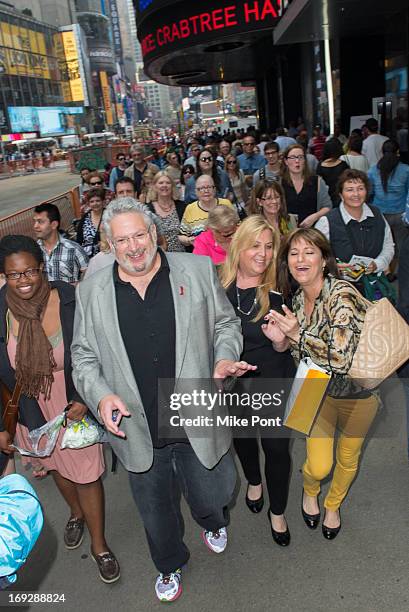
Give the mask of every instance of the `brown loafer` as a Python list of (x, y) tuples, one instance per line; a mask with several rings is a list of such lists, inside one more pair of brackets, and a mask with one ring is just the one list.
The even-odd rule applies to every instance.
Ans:
[(105, 583), (109, 584), (117, 581), (120, 577), (120, 567), (118, 562), (114, 554), (109, 550), (108, 550), (95, 556), (91, 549), (91, 555), (93, 559), (96, 563), (98, 567), (101, 580)]
[(71, 517), (67, 523), (64, 532), (64, 539), (65, 547), (70, 550), (78, 548), (81, 544), (83, 540), (84, 530), (84, 518)]

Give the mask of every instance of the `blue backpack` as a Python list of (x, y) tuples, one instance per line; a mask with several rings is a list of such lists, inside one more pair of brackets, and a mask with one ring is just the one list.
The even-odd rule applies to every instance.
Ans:
[(43, 515), (41, 505), (34, 490), (29, 483), (22, 475), (12, 474), (0, 479), (0, 589), (5, 588), (10, 584), (15, 582), (17, 578), (15, 573), (25, 562), (37, 539), (43, 527)]

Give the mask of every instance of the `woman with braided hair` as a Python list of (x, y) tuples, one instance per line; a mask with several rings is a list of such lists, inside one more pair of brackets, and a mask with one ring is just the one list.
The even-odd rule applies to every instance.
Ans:
[[(7, 282), (0, 291), (0, 335), (4, 341), (0, 345), (0, 379), (11, 392), (17, 383), (21, 388), (19, 423), (16, 435), (20, 446), (29, 447), (28, 431), (59, 415), (67, 405), (67, 418), (73, 421), (80, 421), (88, 411), (72, 382), (70, 348), (72, 340), (75, 300), (74, 287), (61, 281), (49, 282), (43, 271), (44, 266), (41, 249), (35, 241), (27, 236), (9, 235), (0, 240), (0, 272)], [(100, 475), (105, 471), (101, 445), (95, 445), (80, 449), (60, 449), (63, 432), (60, 432), (55, 449), (50, 456), (36, 460), (45, 471), (50, 471), (60, 492), (70, 508), (71, 514), (64, 532), (64, 541), (67, 549), (75, 549), (81, 545), (86, 522), (91, 538), (91, 554), (98, 566), (101, 579), (108, 583), (116, 581), (120, 575), (119, 564), (107, 545), (104, 534), (104, 493)], [(10, 453), (12, 440), (2, 424), (2, 407), (0, 404), (0, 449), (4, 456)]]

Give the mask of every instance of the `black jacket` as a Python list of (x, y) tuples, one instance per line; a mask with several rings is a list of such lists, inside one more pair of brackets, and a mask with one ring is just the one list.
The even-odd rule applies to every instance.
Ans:
[[(58, 290), (60, 301), (60, 315), (64, 345), (64, 370), (67, 400), (84, 403), (75, 388), (72, 379), (71, 348), (75, 307), (75, 290), (73, 286), (61, 281), (52, 281), (50, 286)], [(0, 291), (0, 380), (12, 391), (15, 385), (15, 371), (11, 366), (7, 351), (7, 336), (6, 315), (7, 311), (6, 296), (6, 285)], [(33, 398), (29, 398), (21, 394), (19, 405), (19, 422), (26, 426), (29, 430), (36, 429), (46, 422), (37, 401)], [(2, 419), (3, 407), (0, 399), (0, 431), (4, 431)], [(61, 406), (61, 411), (66, 407)]]

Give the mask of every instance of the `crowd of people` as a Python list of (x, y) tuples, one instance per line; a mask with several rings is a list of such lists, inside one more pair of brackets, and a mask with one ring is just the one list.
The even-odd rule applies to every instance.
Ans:
[[(202, 436), (186, 421), (183, 438), (161, 427), (170, 416), (163, 408), (158, 381), (174, 380), (174, 391), (182, 391), (185, 381), (214, 379), (232, 383), (240, 399), (245, 391), (256, 391), (264, 379), (294, 379), (298, 364), (307, 357), (332, 375), (327, 393), (306, 443), (301, 510), (306, 527), (314, 531), (320, 522), (324, 539), (333, 540), (341, 530), (340, 508), (357, 473), (363, 443), (379, 408), (379, 391), (364, 389), (348, 375), (358, 345), (368, 304), (364, 297), (380, 298), (379, 292), (408, 269), (404, 258), (409, 248), (409, 166), (401, 162), (396, 141), (379, 136), (375, 119), (366, 121), (367, 139), (355, 130), (347, 140), (338, 128), (326, 139), (317, 127), (309, 141), (304, 130), (279, 128), (274, 138), (251, 133), (189, 138), (184, 145), (164, 154), (156, 149), (148, 161), (140, 145), (131, 148), (132, 161), (121, 152), (108, 177), (86, 168), (81, 170), (82, 216), (69, 238), (62, 230), (59, 210), (53, 203), (36, 206), (33, 219), (35, 240), (26, 236), (5, 236), (0, 242), (0, 272), (5, 282), (0, 292), (1, 382), (10, 390), (20, 387), (20, 412), (15, 441), (19, 447), (30, 445), (28, 433), (51, 419), (66, 405), (68, 420), (79, 421), (89, 412), (106, 428), (109, 444), (129, 474), (130, 489), (143, 522), (152, 560), (159, 573), (154, 586), (159, 601), (175, 601), (182, 593), (182, 570), (190, 554), (185, 542), (179, 497), (182, 492), (201, 531), (204, 543), (213, 553), (222, 553), (228, 544), (229, 509), (237, 479), (233, 448), (246, 479), (245, 503), (252, 513), (260, 513), (268, 494), (268, 523), (273, 541), (282, 548), (291, 545), (290, 529), (285, 516), (291, 474), (290, 431), (283, 424), (279, 436), (259, 427), (240, 435), (234, 428), (210, 426)], [(91, 551), (102, 581), (110, 584), (120, 578), (120, 563), (105, 539), (103, 475), (104, 461), (101, 445), (62, 452), (58, 443), (50, 456), (31, 460), (34, 476), (51, 474), (70, 511), (63, 538), (67, 549), (80, 547), (86, 525), (91, 535)], [(0, 412), (0, 475), (14, 471), (13, 439), (3, 425)], [(402, 278), (397, 308), (409, 320), (408, 278)], [(321, 481), (333, 472), (321, 515), (319, 500)], [(284, 403), (274, 409), (274, 418), (284, 422)], [(265, 455), (264, 484), (259, 455), (259, 444)], [(271, 295), (279, 296), (280, 308), (272, 308)], [(242, 404), (242, 415), (251, 416), (251, 408)]]

